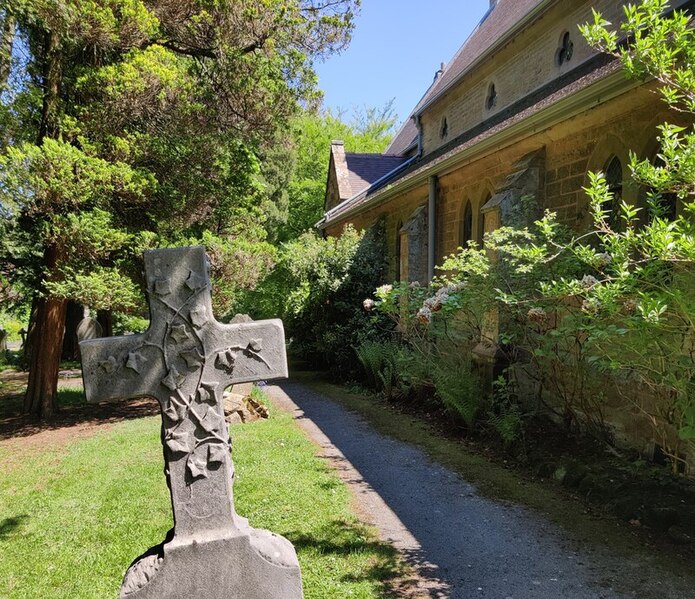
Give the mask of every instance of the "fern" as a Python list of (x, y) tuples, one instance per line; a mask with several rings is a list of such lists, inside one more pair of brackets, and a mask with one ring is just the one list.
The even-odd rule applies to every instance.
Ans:
[(478, 380), (469, 367), (458, 365), (449, 368), (444, 365), (438, 365), (435, 369), (433, 375), (434, 382), (437, 393), (447, 410), (464, 421), (469, 430), (473, 428), (482, 405), (483, 397)]
[(361, 344), (356, 350), (357, 356), (364, 369), (368, 384), (378, 390), (383, 389), (387, 390), (387, 396), (391, 395), (397, 370), (395, 361), (398, 350), (398, 346), (394, 343), (369, 341)]

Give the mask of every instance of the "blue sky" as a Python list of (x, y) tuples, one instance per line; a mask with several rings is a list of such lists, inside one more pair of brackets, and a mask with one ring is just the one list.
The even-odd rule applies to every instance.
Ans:
[(316, 65), (320, 86), (324, 91), (324, 106), (333, 109), (344, 109), (349, 116), (354, 107), (383, 107), (390, 99), (395, 98), (394, 107), (400, 122), (405, 119), (431, 83), (441, 62), (448, 63), (488, 9), (490, 0), (363, 0), (361, 13), (356, 20), (356, 26), (351, 44), (344, 52)]

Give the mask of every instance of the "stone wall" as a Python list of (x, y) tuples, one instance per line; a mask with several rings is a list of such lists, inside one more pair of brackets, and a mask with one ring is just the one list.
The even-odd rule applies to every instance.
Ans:
[[(424, 112), (421, 119), (423, 130), (423, 148), (426, 155), (492, 116), (595, 55), (580, 35), (576, 25), (590, 21), (592, 7), (602, 12), (610, 22), (619, 23), (623, 14), (622, 6), (626, 2), (611, 0), (593, 0), (586, 2), (564, 0), (558, 3), (528, 28), (490, 56)], [(570, 33), (573, 46), (572, 58), (561, 66), (557, 62), (557, 53), (566, 32)], [(491, 84), (495, 85), (497, 101), (493, 108), (486, 109), (486, 100)], [(446, 137), (441, 136), (442, 121), (446, 117), (448, 133)]]

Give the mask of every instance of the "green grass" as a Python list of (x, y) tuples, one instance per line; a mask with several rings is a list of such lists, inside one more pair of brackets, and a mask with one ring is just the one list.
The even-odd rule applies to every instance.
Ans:
[[(162, 457), (159, 436), (160, 418), (149, 417), (120, 423), (57, 449), (32, 447), (24, 462), (11, 454), (7, 444), (0, 446), (0, 598), (93, 598), (116, 597), (123, 574), (132, 560), (149, 547), (161, 541), (171, 525), (169, 495), (162, 472)], [(380, 541), (351, 515), (349, 490), (315, 453), (315, 448), (287, 415), (274, 411), (271, 419), (233, 427), (236, 472), (235, 497), (237, 512), (249, 518), (252, 526), (266, 528), (287, 536), (297, 549), (307, 598), (389, 597), (390, 581), (396, 582), (403, 569), (394, 549)]]

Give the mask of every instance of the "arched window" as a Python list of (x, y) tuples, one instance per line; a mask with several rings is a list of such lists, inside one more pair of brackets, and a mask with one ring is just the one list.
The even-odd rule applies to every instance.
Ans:
[(603, 209), (609, 211), (608, 221), (611, 226), (616, 227), (620, 225), (620, 206), (622, 201), (623, 189), (623, 168), (620, 159), (614, 155), (608, 161), (604, 170), (606, 183), (613, 198), (604, 204)]
[(473, 214), (471, 202), (467, 200), (460, 226), (460, 246), (464, 248), (468, 247), (468, 242), (472, 240), (473, 232)]
[(569, 31), (565, 31), (561, 38), (560, 46), (557, 51), (556, 58), (558, 66), (561, 66), (571, 60), (573, 53), (573, 42)]
[(494, 83), (490, 83), (488, 89), (488, 93), (486, 99), (486, 107), (489, 111), (496, 106), (497, 102), (497, 95), (496, 88)]
[(442, 120), (440, 127), (440, 137), (441, 139), (445, 139), (448, 135), (448, 122), (446, 117), (443, 117)]
[(401, 234), (401, 230), (403, 226), (402, 221), (398, 221), (396, 229), (395, 250), (395, 277), (398, 281), (402, 280), (401, 275), (401, 255), (402, 249)]

